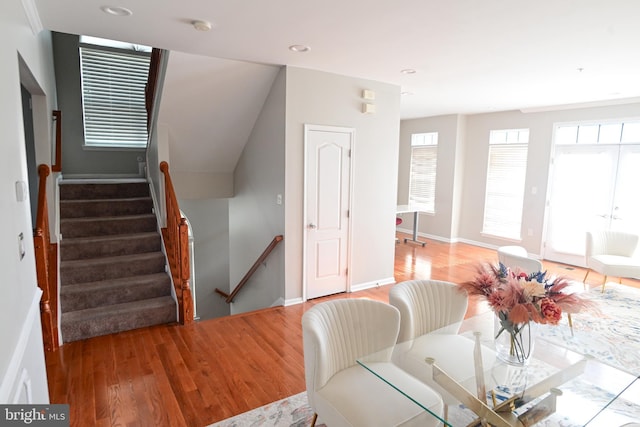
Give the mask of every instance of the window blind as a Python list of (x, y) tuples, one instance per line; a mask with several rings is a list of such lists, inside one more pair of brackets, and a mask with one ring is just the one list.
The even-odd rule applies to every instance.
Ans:
[(501, 237), (516, 239), (521, 239), (521, 230), (525, 184), (527, 157), (527, 144), (505, 144), (503, 145), (490, 145), (486, 187), (483, 233)]
[(148, 54), (128, 53), (118, 51), (80, 47), (85, 141), (85, 145), (91, 147), (109, 147), (142, 148), (147, 145), (147, 113), (145, 107), (145, 86), (148, 76), (150, 58)]
[(437, 145), (428, 145), (426, 146), (416, 146), (412, 147), (411, 159), (410, 178), (409, 204), (416, 205), (420, 207), (423, 212), (435, 213), (435, 192), (437, 157)]

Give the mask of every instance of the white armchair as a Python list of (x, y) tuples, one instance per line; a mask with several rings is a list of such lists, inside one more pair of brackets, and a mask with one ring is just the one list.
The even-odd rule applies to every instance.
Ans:
[[(401, 314), (401, 323), (398, 348), (394, 356), (394, 362), (404, 370), (432, 387), (441, 394), (446, 404), (444, 417), (448, 417), (447, 406), (458, 401), (433, 380), (432, 367), (425, 362), (425, 356), (433, 358), (438, 366), (456, 380), (460, 382), (473, 377), (475, 366), (473, 357), (474, 341), (457, 334), (465, 315), (468, 304), (468, 294), (454, 283), (432, 280), (413, 280), (400, 283), (390, 289), (389, 294), (390, 304), (398, 308)], [(482, 352), (483, 365), (490, 368), (495, 362), (495, 353), (488, 349)]]
[(529, 274), (544, 270), (541, 261), (529, 257), (525, 248), (520, 246), (503, 246), (498, 248), (498, 258), (501, 263), (513, 271), (518, 269)]
[(617, 231), (610, 231), (594, 231), (586, 233), (586, 264), (588, 269), (583, 281), (586, 287), (586, 280), (591, 270), (593, 270), (603, 275), (602, 292), (604, 292), (608, 276), (618, 277), (620, 283), (622, 278), (640, 278), (640, 251), (638, 250), (639, 236), (635, 234)]
[(401, 320), (398, 342), (408, 341), (428, 333), (446, 327), (450, 327), (449, 333), (456, 334), (465, 315), (468, 304), (468, 297), (466, 292), (453, 283), (434, 280), (413, 280), (400, 283), (390, 289), (389, 296), (390, 303), (400, 311)]
[(309, 404), (316, 414), (312, 426), (318, 417), (330, 427), (351, 426), (355, 427), (428, 426), (442, 425), (437, 418), (425, 411), (372, 373), (356, 363), (356, 359), (381, 351), (380, 360), (376, 362), (398, 386), (412, 390), (412, 397), (418, 397), (421, 405), (440, 417), (443, 409), (442, 398), (429, 387), (390, 362), (392, 350), (398, 336), (400, 315), (397, 309), (383, 302), (361, 299), (337, 299), (317, 304), (303, 314), (302, 320), (305, 376)]

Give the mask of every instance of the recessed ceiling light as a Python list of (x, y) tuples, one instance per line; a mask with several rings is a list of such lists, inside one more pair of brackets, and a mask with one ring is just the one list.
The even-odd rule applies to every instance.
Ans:
[(199, 20), (194, 20), (196, 21), (192, 21), (192, 24), (195, 29), (199, 31), (207, 31), (211, 30), (212, 26), (210, 22)]
[(102, 5), (101, 10), (105, 13), (116, 16), (130, 16), (134, 13), (132, 11), (126, 8), (118, 6), (103, 6)]
[(289, 46), (289, 50), (293, 51), (294, 52), (302, 53), (310, 51), (310, 47), (306, 45), (302, 45), (296, 44), (297, 45), (293, 45)]
[(414, 69), (405, 69), (401, 70), (401, 73), (404, 74), (415, 74), (416, 72), (416, 70)]

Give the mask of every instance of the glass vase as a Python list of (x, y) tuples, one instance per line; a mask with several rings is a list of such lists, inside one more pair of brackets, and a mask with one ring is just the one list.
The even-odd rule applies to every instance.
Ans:
[(516, 366), (524, 366), (529, 362), (533, 353), (535, 338), (535, 325), (533, 322), (519, 323), (514, 323), (509, 320), (507, 313), (501, 312), (495, 316), (495, 346), (497, 357), (504, 362)]

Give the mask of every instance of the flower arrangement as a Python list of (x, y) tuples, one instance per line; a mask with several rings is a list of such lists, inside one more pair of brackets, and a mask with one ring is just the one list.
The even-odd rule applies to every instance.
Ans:
[(500, 323), (500, 327), (496, 335), (496, 340), (504, 331), (510, 335), (509, 354), (515, 357), (514, 362), (523, 363), (528, 359), (532, 347), (530, 334), (523, 335), (524, 331), (529, 332), (530, 322), (557, 325), (561, 318), (563, 312), (569, 313), (577, 313), (591, 304), (589, 300), (585, 300), (575, 293), (568, 292), (569, 280), (563, 277), (547, 278), (547, 272), (534, 272), (529, 274), (518, 270), (512, 271), (500, 263), (496, 265), (483, 265), (478, 268), (478, 273), (474, 280), (460, 284), (470, 296), (475, 295), (485, 298), (489, 305), (495, 313)]

